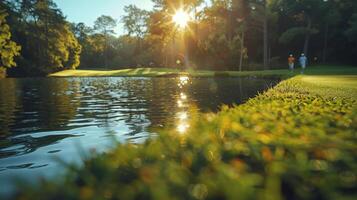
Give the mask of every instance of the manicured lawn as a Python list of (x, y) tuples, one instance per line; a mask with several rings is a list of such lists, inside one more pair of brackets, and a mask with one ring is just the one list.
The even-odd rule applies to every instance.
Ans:
[[(202, 77), (225, 76), (289, 76), (296, 75), (300, 73), (300, 69), (296, 69), (292, 74), (289, 70), (276, 70), (254, 71), (245, 71), (241, 72), (235, 71), (220, 71), (198, 70), (188, 70), (182, 71), (178, 69), (160, 68), (138, 68), (136, 69), (108, 70), (67, 70), (55, 73), (50, 75), (52, 77), (94, 77), (109, 76), (142, 77), (168, 76), (173, 75), (188, 75), (196, 77)], [(313, 66), (306, 69), (306, 74), (326, 74), (324, 75), (333, 74), (333, 75), (340, 74), (357, 74), (357, 67), (341, 66)]]
[[(341, 96), (353, 98), (357, 100), (357, 92), (356, 94), (357, 86), (357, 76), (355, 75), (322, 75), (316, 76), (318, 75), (314, 75), (310, 76), (304, 76), (300, 78), (301, 82), (308, 84), (304, 87), (309, 87), (309, 90), (321, 95), (321, 96), (336, 97)], [(310, 85), (309, 84), (314, 86), (312, 87), (308, 86)]]
[(50, 75), (52, 77), (88, 77), (95, 76), (93, 77), (102, 76), (149, 76), (147, 77), (154, 76), (168, 75), (170, 74), (179, 73), (180, 71), (176, 69), (156, 68), (135, 68), (137, 69), (133, 69), (111, 70), (67, 70), (55, 73)]
[(283, 81), (275, 87), (239, 106), (232, 108), (224, 108), (217, 114), (208, 114), (200, 116), (193, 120), (187, 133), (181, 134), (174, 130), (164, 130), (156, 137), (141, 145), (123, 144), (107, 154), (99, 154), (85, 160), (84, 167), (72, 167), (65, 178), (60, 178), (54, 182), (43, 182), (41, 187), (22, 189), (19, 197), (23, 199), (93, 199), (238, 199), (357, 199), (357, 76), (354, 69), (331, 69), (324, 72), (318, 69), (306, 73), (313, 75), (300, 75)]

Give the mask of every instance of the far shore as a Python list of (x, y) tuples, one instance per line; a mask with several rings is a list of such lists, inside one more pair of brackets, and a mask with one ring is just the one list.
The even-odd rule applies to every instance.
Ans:
[[(180, 76), (203, 77), (240, 77), (245, 76), (270, 77), (274, 76), (281, 77), (290, 77), (301, 73), (300, 67), (296, 69), (292, 72), (286, 69), (271, 70), (255, 71), (222, 71), (200, 70), (183, 70), (172, 68), (134, 68), (130, 69), (110, 70), (96, 69), (86, 70), (82, 69), (72, 70), (66, 70), (55, 73), (49, 75), (49, 77), (173, 77)], [(310, 75), (336, 75), (341, 74), (342, 71), (345, 74), (357, 74), (357, 68), (349, 66), (330, 66), (318, 65), (316, 66), (312, 66), (307, 68), (304, 73)]]

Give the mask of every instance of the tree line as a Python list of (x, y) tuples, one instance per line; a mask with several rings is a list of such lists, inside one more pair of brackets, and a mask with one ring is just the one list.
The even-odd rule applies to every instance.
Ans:
[[(83, 23), (72, 23), (68, 22), (61, 11), (52, 0), (5, 0), (0, 2), (0, 51), (1, 55), (0, 72), (7, 68), (10, 75), (19, 76), (40, 76), (64, 69), (89, 68), (117, 69), (139, 67), (186, 67), (202, 69), (229, 70), (247, 70), (268, 69), (285, 65), (286, 59), (289, 54), (297, 56), (302, 53), (308, 55), (310, 63), (329, 63), (356, 64), (357, 48), (357, 1), (353, 0), (190, 0), (152, 0), (154, 6), (152, 10), (144, 10), (130, 4), (124, 8), (126, 14), (120, 19), (114, 19), (109, 16), (102, 15), (95, 21), (94, 26), (90, 27)], [(179, 9), (185, 10), (190, 16), (190, 21), (185, 29), (178, 28), (172, 20), (172, 16)], [(118, 23), (122, 23), (127, 34), (118, 36), (114, 33)]]

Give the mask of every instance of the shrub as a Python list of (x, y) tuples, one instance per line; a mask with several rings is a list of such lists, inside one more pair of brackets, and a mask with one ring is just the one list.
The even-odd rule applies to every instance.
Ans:
[(281, 83), (266, 93), (260, 95), (244, 104), (231, 109), (225, 108), (217, 115), (207, 114), (192, 122), (191, 127), (187, 133), (181, 135), (175, 131), (163, 131), (158, 137), (151, 139), (140, 145), (126, 144), (120, 145), (109, 153), (97, 155), (84, 161), (84, 167), (73, 167), (62, 181), (52, 182), (43, 182), (40, 187), (22, 190), (18, 197), (22, 199), (58, 199), (348, 199), (357, 199), (357, 158), (355, 154), (357, 150), (357, 123), (356, 100), (352, 98), (336, 97), (332, 95), (320, 95), (324, 92), (330, 93), (334, 91), (329, 89), (318, 92), (311, 92), (314, 85), (300, 82), (298, 77)]

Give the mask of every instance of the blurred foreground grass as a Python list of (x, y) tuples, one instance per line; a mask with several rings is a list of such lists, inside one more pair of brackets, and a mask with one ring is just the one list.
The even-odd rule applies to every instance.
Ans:
[(221, 199), (269, 199), (273, 200), (286, 199), (357, 199), (357, 75), (315, 76), (303, 75), (283, 81), (275, 87), (241, 105), (234, 108), (224, 108), (217, 114), (208, 114), (194, 119), (187, 133), (181, 134), (176, 131), (163, 131), (159, 136), (149, 140), (142, 145), (126, 144), (120, 145), (110, 153), (97, 155), (84, 161), (84, 167), (72, 167), (66, 176), (54, 181), (44, 182), (37, 188), (20, 188), (17, 199)]

